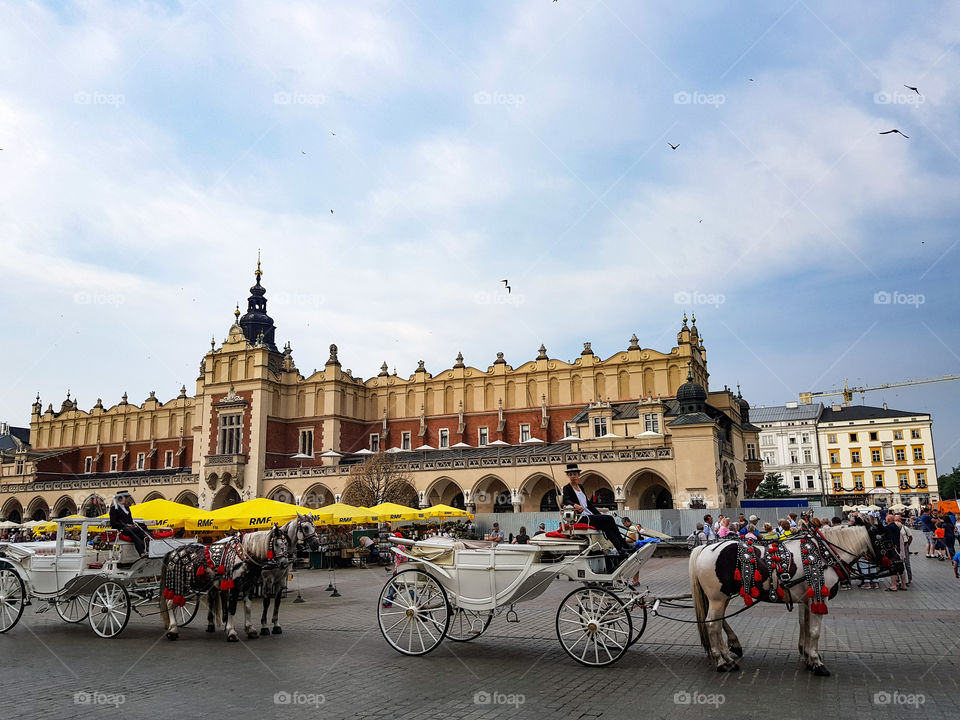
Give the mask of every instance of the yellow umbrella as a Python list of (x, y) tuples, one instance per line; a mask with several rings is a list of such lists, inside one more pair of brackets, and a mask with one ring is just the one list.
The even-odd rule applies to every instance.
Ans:
[(274, 523), (283, 524), (300, 515), (311, 515), (310, 509), (265, 498), (257, 498), (215, 510), (200, 516), (186, 518), (184, 526), (189, 532), (226, 532), (232, 530), (256, 530), (270, 528)]
[[(54, 532), (57, 530), (58, 522), (50, 521), (35, 526), (33, 529), (34, 534), (38, 535), (47, 532)], [(88, 519), (86, 516), (75, 514), (59, 519), (62, 520), (84, 520)], [(93, 530), (109, 527), (109, 520), (102, 525), (90, 525), (88, 529)], [(80, 529), (81, 525), (73, 525), (66, 527), (66, 531), (76, 531)], [(106, 515), (98, 517), (105, 518), (109, 516)]]
[(388, 522), (427, 519), (424, 511), (411, 508), (394, 503), (386, 502), (370, 508), (370, 512), (375, 513), (381, 522)]
[(337, 503), (312, 510), (317, 524), (332, 525), (354, 524), (377, 521), (377, 514), (364, 507), (357, 507), (342, 503)]
[(475, 516), (465, 510), (442, 504), (437, 504), (422, 511), (428, 518), (451, 517), (465, 517), (472, 518)]
[(141, 520), (154, 521), (157, 525), (172, 528), (182, 528), (188, 520), (209, 516), (210, 512), (179, 503), (158, 498), (130, 506), (130, 511), (134, 520)]

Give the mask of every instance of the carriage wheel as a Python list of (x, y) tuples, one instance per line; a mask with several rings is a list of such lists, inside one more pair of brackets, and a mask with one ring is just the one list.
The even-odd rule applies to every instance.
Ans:
[(89, 623), (96, 634), (105, 638), (112, 638), (119, 634), (127, 625), (131, 611), (131, 604), (129, 595), (125, 587), (114, 581), (107, 581), (96, 588), (91, 597), (89, 608)]
[(624, 604), (614, 593), (600, 587), (584, 587), (575, 590), (565, 597), (557, 612), (556, 625), (558, 638), (568, 655), (581, 664), (596, 667), (609, 665), (621, 658), (631, 643), (632, 631), (632, 619)]
[(493, 611), (484, 612), (458, 609), (451, 617), (446, 637), (455, 642), (465, 642), (478, 638), (489, 626), (493, 617)]
[(59, 598), (54, 601), (55, 607), (57, 612), (64, 621), (70, 623), (80, 623), (88, 617), (90, 597), (85, 595), (76, 595), (68, 598)]
[(175, 606), (171, 611), (178, 627), (184, 627), (190, 623), (197, 615), (201, 599), (199, 593), (186, 598), (184, 606)]
[(17, 573), (7, 568), (2, 568), (0, 572), (0, 633), (5, 633), (17, 624), (23, 612), (26, 600), (24, 583)]
[(446, 634), (451, 614), (445, 591), (436, 579), (429, 574), (420, 570), (404, 570), (392, 577), (385, 585), (379, 596), (378, 618), (380, 629), (388, 643), (399, 652), (408, 655), (425, 655), (437, 647)]
[[(630, 642), (631, 646), (639, 640), (646, 628), (648, 620), (648, 615), (646, 603), (644, 602), (633, 608), (630, 612), (633, 625), (633, 636)], [(632, 613), (637, 612), (643, 613), (640, 618), (633, 618)]]

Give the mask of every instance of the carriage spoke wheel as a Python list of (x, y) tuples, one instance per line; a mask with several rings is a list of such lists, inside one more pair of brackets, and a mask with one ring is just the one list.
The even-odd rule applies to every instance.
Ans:
[(446, 635), (451, 615), (445, 591), (433, 576), (420, 570), (405, 570), (398, 573), (387, 582), (380, 594), (378, 612), (379, 626), (384, 637), (393, 648), (406, 655), (425, 655), (437, 647)]
[(467, 642), (480, 636), (489, 626), (493, 617), (492, 611), (485, 612), (457, 609), (451, 618), (447, 632), (447, 639), (458, 642)]
[(581, 664), (596, 667), (609, 665), (615, 662), (624, 654), (631, 643), (632, 631), (632, 619), (624, 604), (614, 593), (600, 587), (584, 587), (573, 591), (564, 598), (557, 612), (556, 624), (558, 638), (568, 655)]
[(90, 597), (85, 595), (76, 595), (68, 598), (60, 598), (54, 601), (55, 607), (58, 614), (65, 622), (72, 623), (80, 623), (88, 617)]
[(96, 634), (105, 638), (112, 638), (119, 634), (126, 626), (130, 616), (131, 606), (129, 595), (125, 587), (113, 581), (107, 581), (100, 585), (92, 594), (89, 606), (89, 623)]
[(0, 633), (5, 633), (16, 625), (22, 615), (26, 600), (26, 595), (23, 581), (14, 571), (3, 567), (0, 571)]
[(184, 627), (190, 623), (197, 615), (200, 603), (200, 595), (196, 594), (186, 598), (184, 606), (174, 606), (171, 612), (178, 627)]

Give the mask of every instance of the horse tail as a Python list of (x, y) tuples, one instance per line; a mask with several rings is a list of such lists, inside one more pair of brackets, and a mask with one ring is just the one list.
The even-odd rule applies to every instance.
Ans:
[(162, 564), (159, 585), (159, 597), (160, 613), (165, 629), (170, 628), (170, 619), (167, 600), (164, 594), (166, 588), (166, 584), (168, 565), (168, 557), (165, 557)]
[(706, 622), (708, 599), (700, 582), (697, 564), (697, 559), (707, 545), (701, 545), (693, 548), (689, 562), (689, 572), (691, 584), (691, 593), (697, 621), (697, 626), (701, 643), (707, 653), (712, 652)]

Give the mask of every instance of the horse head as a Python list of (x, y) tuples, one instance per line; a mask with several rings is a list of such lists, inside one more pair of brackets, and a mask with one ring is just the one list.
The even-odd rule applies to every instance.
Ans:
[(267, 556), (267, 561), (274, 561), (279, 565), (284, 566), (289, 562), (290, 548), (290, 541), (285, 531), (276, 524), (274, 524), (270, 531), (270, 535)]
[(320, 547), (320, 540), (318, 535), (311, 515), (300, 515), (295, 519), (296, 527), (295, 535), (293, 539), (296, 545), (305, 545), (309, 551), (318, 551)]
[(883, 572), (895, 575), (903, 573), (904, 569), (904, 562), (895, 546), (888, 541), (883, 529), (876, 525), (872, 524), (866, 526), (870, 544), (870, 558)]

